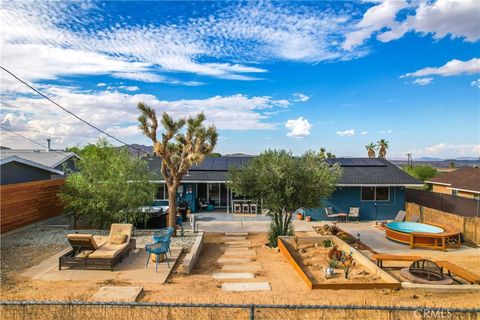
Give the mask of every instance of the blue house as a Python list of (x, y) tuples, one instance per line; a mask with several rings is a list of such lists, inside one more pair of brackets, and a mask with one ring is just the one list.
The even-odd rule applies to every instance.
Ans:
[[(349, 207), (360, 207), (360, 220), (392, 219), (399, 210), (403, 210), (405, 206), (405, 188), (422, 186), (423, 184), (406, 173), (396, 166), (384, 159), (354, 158), (333, 158), (327, 160), (330, 164), (339, 163), (343, 170), (343, 173), (337, 184), (336, 189), (330, 198), (321, 201), (325, 207), (332, 207), (335, 212), (349, 212)], [(221, 157), (208, 157), (201, 163), (192, 167), (182, 181), (182, 185), (177, 189), (177, 199), (187, 203), (192, 212), (197, 212), (209, 205), (219, 211), (230, 213), (233, 212), (233, 204), (246, 199), (236, 195), (225, 185), (228, 178), (228, 167), (242, 168), (253, 156), (223, 156)], [(156, 172), (158, 178), (157, 182), (159, 186), (157, 198), (162, 199), (167, 199), (168, 195), (163, 179), (160, 173), (160, 158), (148, 159), (151, 170)], [(323, 207), (307, 210), (314, 220), (328, 220)], [(261, 203), (257, 204), (261, 207)]]

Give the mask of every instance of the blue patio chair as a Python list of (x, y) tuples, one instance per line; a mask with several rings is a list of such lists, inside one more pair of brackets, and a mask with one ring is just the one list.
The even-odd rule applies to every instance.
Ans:
[[(163, 243), (169, 243), (174, 232), (174, 228), (170, 227), (168, 227), (160, 230), (154, 233), (153, 240), (154, 244)], [(169, 252), (171, 256), (171, 254), (170, 247), (169, 248)]]
[(167, 256), (167, 252), (169, 251), (169, 245), (170, 241), (166, 242), (162, 242), (154, 244), (147, 244), (145, 247), (146, 252), (147, 250), (147, 255), (146, 268), (148, 268), (149, 261), (152, 254), (156, 255), (156, 272), (158, 272), (158, 264), (160, 259), (160, 255), (163, 254), (165, 255), (165, 260), (167, 263), (168, 268), (170, 268)]

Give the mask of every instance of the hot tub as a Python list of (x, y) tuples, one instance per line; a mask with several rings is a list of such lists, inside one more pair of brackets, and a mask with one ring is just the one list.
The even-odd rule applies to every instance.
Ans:
[[(386, 224), (386, 237), (390, 240), (406, 244), (410, 244), (410, 240), (411, 238), (410, 234), (414, 233), (435, 234), (445, 232), (443, 228), (427, 224), (422, 223), (406, 222), (402, 222), (394, 221)], [(420, 239), (416, 239), (416, 241), (426, 245), (435, 245), (435, 239), (427, 237), (421, 237)]]

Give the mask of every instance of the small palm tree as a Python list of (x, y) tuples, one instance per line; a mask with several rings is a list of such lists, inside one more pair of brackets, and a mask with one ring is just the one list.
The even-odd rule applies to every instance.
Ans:
[(154, 148), (154, 154), (162, 159), (161, 166), (161, 172), (167, 186), (169, 199), (169, 226), (175, 227), (176, 223), (177, 201), (177, 189), (180, 184), (183, 177), (188, 171), (193, 164), (197, 164), (203, 161), (207, 155), (211, 154), (217, 142), (218, 136), (215, 126), (204, 127), (203, 123), (206, 119), (203, 113), (187, 119), (182, 118), (176, 121), (171, 118), (165, 111), (162, 116), (161, 123), (164, 130), (157, 141), (157, 136), (158, 122), (155, 110), (142, 103), (138, 103), (138, 108), (140, 112), (138, 119), (140, 128), (144, 134), (152, 140)]
[(384, 139), (382, 139), (377, 142), (377, 145), (379, 149), (378, 153), (378, 157), (381, 158), (385, 159), (386, 158), (387, 150), (389, 147), (389, 142)]
[(365, 146), (365, 147), (368, 152), (368, 157), (371, 158), (375, 158), (376, 154), (376, 152), (375, 151), (377, 147), (373, 142), (371, 143), (370, 144)]

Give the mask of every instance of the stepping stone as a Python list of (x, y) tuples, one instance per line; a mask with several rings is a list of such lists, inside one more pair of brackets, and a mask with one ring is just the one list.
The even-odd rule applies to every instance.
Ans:
[(93, 301), (106, 302), (135, 302), (138, 297), (143, 290), (143, 287), (121, 286), (104, 286), (99, 289), (99, 291), (92, 296)]
[(236, 264), (249, 263), (253, 261), (249, 258), (236, 258), (222, 257), (224, 258), (219, 258), (217, 261), (217, 263), (224, 264)]
[(237, 271), (254, 272), (259, 270), (262, 268), (258, 265), (246, 264), (243, 264), (239, 265), (223, 265), (221, 269), (223, 271)]
[(244, 245), (251, 245), (251, 241), (225, 241), (224, 244), (227, 245), (233, 245), (231, 246), (239, 245), (237, 246)]
[(266, 282), (254, 282), (252, 283), (223, 283), (222, 286), (222, 290), (225, 291), (241, 292), (250, 291), (271, 291), (270, 283)]
[(238, 241), (245, 240), (248, 238), (244, 236), (224, 236), (226, 237), (222, 237), (222, 241)]
[(224, 252), (224, 256), (230, 256), (247, 257), (255, 257), (256, 255), (255, 251), (252, 250), (248, 251), (244, 251), (228, 250)]
[(252, 273), (226, 273), (220, 272), (218, 273), (213, 273), (212, 277), (215, 279), (252, 279), (254, 278), (254, 274)]
[(225, 236), (247, 236), (249, 235), (248, 232), (230, 232), (225, 233)]

